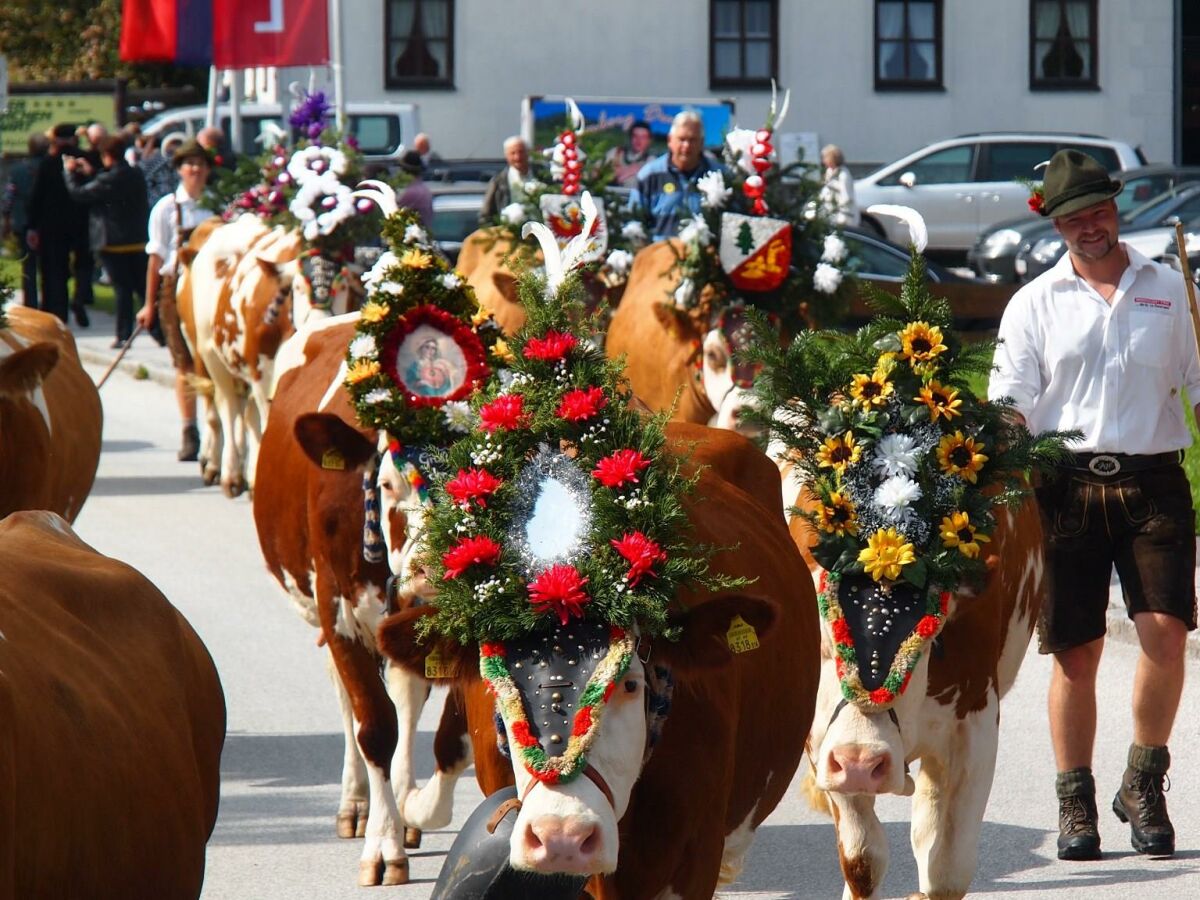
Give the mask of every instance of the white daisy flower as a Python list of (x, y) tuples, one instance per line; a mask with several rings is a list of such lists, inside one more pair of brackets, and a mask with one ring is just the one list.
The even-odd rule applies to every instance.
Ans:
[(921, 486), (908, 476), (898, 475), (887, 479), (878, 486), (873, 497), (873, 504), (891, 521), (902, 521), (912, 514), (911, 504), (920, 499), (922, 495)]
[(390, 391), (385, 388), (375, 388), (367, 393), (363, 398), (367, 403), (376, 404), (387, 401), (390, 397)]
[(847, 248), (845, 243), (842, 238), (835, 234), (830, 234), (825, 237), (823, 247), (822, 261), (832, 264), (836, 264), (842, 262), (845, 258), (847, 254)]
[(379, 284), (377, 289), (378, 291), (395, 297), (401, 297), (404, 293), (404, 286), (399, 282), (388, 280)]
[(914, 438), (908, 435), (896, 433), (884, 436), (876, 443), (872, 466), (885, 477), (902, 476), (910, 476), (917, 471), (918, 461), (921, 452)]
[(705, 208), (719, 209), (724, 207), (732, 193), (732, 189), (726, 186), (723, 174), (720, 170), (713, 170), (702, 176), (697, 182), (697, 188), (703, 193), (702, 204)]
[(843, 274), (841, 270), (825, 262), (821, 262), (816, 266), (813, 276), (813, 284), (815, 289), (823, 293), (832, 294), (839, 288), (843, 278)]
[(449, 290), (457, 290), (462, 284), (462, 278), (455, 272), (451, 272), (443, 275), (441, 281), (444, 287)]
[(356, 359), (360, 359), (364, 358), (371, 359), (375, 357), (377, 350), (375, 339), (372, 335), (367, 334), (363, 334), (356, 337), (351, 343), (349, 348), (351, 356)]
[(500, 217), (505, 223), (516, 226), (522, 224), (527, 218), (526, 211), (524, 205), (518, 202), (513, 202), (504, 207), (500, 212)]
[(686, 221), (679, 231), (679, 239), (688, 244), (696, 244), (700, 246), (708, 246), (712, 239), (712, 233), (703, 217), (697, 216)]
[(642, 242), (646, 241), (647, 237), (643, 224), (637, 221), (629, 221), (623, 225), (621, 231), (622, 237), (628, 240), (636, 242)]
[(391, 250), (384, 251), (371, 268), (361, 279), (368, 292), (375, 290), (385, 280), (387, 270), (398, 264), (398, 259)]
[(443, 414), (448, 428), (452, 431), (467, 434), (474, 425), (474, 418), (468, 403), (464, 401), (449, 401), (443, 407)]
[(753, 166), (750, 148), (757, 142), (755, 129), (732, 129), (726, 136), (726, 144), (732, 157), (740, 168), (752, 175), (757, 173)]
[(606, 265), (616, 276), (625, 276), (629, 271), (633, 262), (633, 254), (621, 249), (616, 249), (609, 254), (606, 260)]
[(423, 244), (427, 243), (428, 239), (426, 232), (422, 227), (416, 224), (410, 224), (406, 229), (404, 235), (404, 242), (408, 243)]

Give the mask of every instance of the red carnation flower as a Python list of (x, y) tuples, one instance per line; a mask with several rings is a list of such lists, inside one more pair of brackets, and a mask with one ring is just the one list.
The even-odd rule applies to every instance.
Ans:
[(892, 691), (884, 687), (869, 692), (869, 699), (873, 704), (880, 705), (888, 703), (894, 700), (895, 696)]
[(650, 460), (639, 451), (630, 449), (623, 449), (615, 452), (609, 456), (599, 460), (592, 474), (608, 488), (618, 488), (629, 482), (638, 483), (638, 473), (650, 465)]
[(592, 387), (585, 389), (576, 389), (565, 393), (555, 414), (560, 418), (576, 422), (586, 420), (590, 418), (607, 405), (607, 400), (601, 387)]
[(459, 506), (467, 508), (474, 499), (482, 508), (487, 506), (487, 497), (494, 493), (503, 483), (486, 470), (474, 468), (467, 470), (460, 469), (456, 476), (446, 484), (446, 491)]
[(583, 614), (583, 605), (591, 600), (582, 588), (588, 581), (574, 567), (567, 564), (558, 563), (543, 571), (528, 587), (531, 602), (537, 613), (542, 614), (552, 611), (556, 613), (562, 625), (566, 625), (572, 615), (581, 618)]
[(543, 338), (533, 338), (527, 341), (523, 350), (523, 354), (526, 358), (552, 362), (562, 359), (572, 349), (578, 345), (578, 339), (572, 334), (553, 331), (549, 331)]
[(938, 632), (939, 626), (939, 622), (934, 616), (926, 615), (917, 623), (916, 630), (920, 636), (927, 639), (932, 637)]
[(501, 546), (488, 536), (475, 536), (461, 539), (443, 556), (442, 561), (446, 569), (444, 580), (456, 579), (470, 566), (478, 564), (485, 565), (494, 565), (499, 559), (501, 552)]
[(489, 432), (493, 432), (498, 429), (513, 430), (521, 427), (525, 424), (524, 395), (516, 394), (503, 395), (484, 405), (480, 409), (480, 427)]
[(836, 643), (843, 644), (848, 644), (852, 642), (851, 633), (846, 619), (843, 617), (835, 620), (831, 623), (831, 632)]
[(1030, 211), (1039, 214), (1043, 212), (1045, 203), (1043, 189), (1041, 188), (1035, 188), (1028, 199), (1027, 202)]
[(667, 560), (667, 555), (657, 543), (639, 531), (625, 534), (619, 541), (615, 539), (610, 542), (620, 555), (631, 564), (627, 576), (630, 587), (636, 586), (644, 574), (656, 575), (651, 570), (654, 565)]

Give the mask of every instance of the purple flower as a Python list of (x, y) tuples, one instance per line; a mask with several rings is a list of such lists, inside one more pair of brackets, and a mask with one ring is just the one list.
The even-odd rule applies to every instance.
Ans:
[(314, 139), (318, 138), (324, 127), (325, 120), (331, 108), (323, 92), (319, 91), (306, 95), (289, 117), (289, 123), (292, 127)]

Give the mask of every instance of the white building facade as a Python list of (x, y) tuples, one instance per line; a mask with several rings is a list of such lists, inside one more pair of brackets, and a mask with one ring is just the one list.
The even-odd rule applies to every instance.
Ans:
[(770, 76), (793, 92), (787, 129), (817, 133), (820, 141), (839, 143), (851, 163), (885, 162), (939, 138), (975, 131), (1011, 130), (1095, 133), (1139, 145), (1151, 161), (1177, 161), (1200, 153), (1182, 99), (1199, 88), (1181, 58), (1183, 6), (1196, 0), (663, 0), (342, 0), (344, 80), (346, 100), (414, 102), (438, 153), (445, 157), (499, 157), (503, 138), (519, 130), (522, 97), (529, 95), (735, 99), (739, 125), (760, 125), (768, 108)]

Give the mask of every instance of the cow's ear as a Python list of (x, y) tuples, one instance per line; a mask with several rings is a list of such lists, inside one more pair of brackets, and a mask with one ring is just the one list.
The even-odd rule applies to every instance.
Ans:
[(442, 636), (430, 636), (423, 641), (418, 639), (415, 627), (418, 621), (437, 612), (435, 606), (423, 605), (402, 610), (385, 618), (378, 627), (377, 642), (382, 653), (400, 666), (423, 677), (432, 677), (462, 680), (478, 677), (478, 648), (474, 645), (462, 645)]
[(23, 395), (37, 388), (58, 362), (59, 352), (57, 345), (47, 342), (39, 342), (11, 354), (0, 363), (0, 396)]
[(331, 470), (354, 470), (368, 462), (375, 454), (375, 445), (358, 431), (350, 426), (337, 416), (327, 413), (306, 413), (297, 419), (294, 426), (295, 437), (310, 460), (320, 468)]
[(753, 596), (732, 594), (717, 597), (672, 617), (672, 624), (682, 626), (682, 636), (679, 641), (657, 640), (652, 644), (651, 661), (657, 660), (683, 672), (722, 667), (732, 662), (735, 649), (731, 644), (751, 645), (765, 639), (774, 626), (779, 606), (773, 601)]
[(510, 272), (501, 270), (496, 270), (492, 275), (493, 284), (497, 291), (507, 299), (515, 303), (518, 302), (517, 283), (516, 277)]

